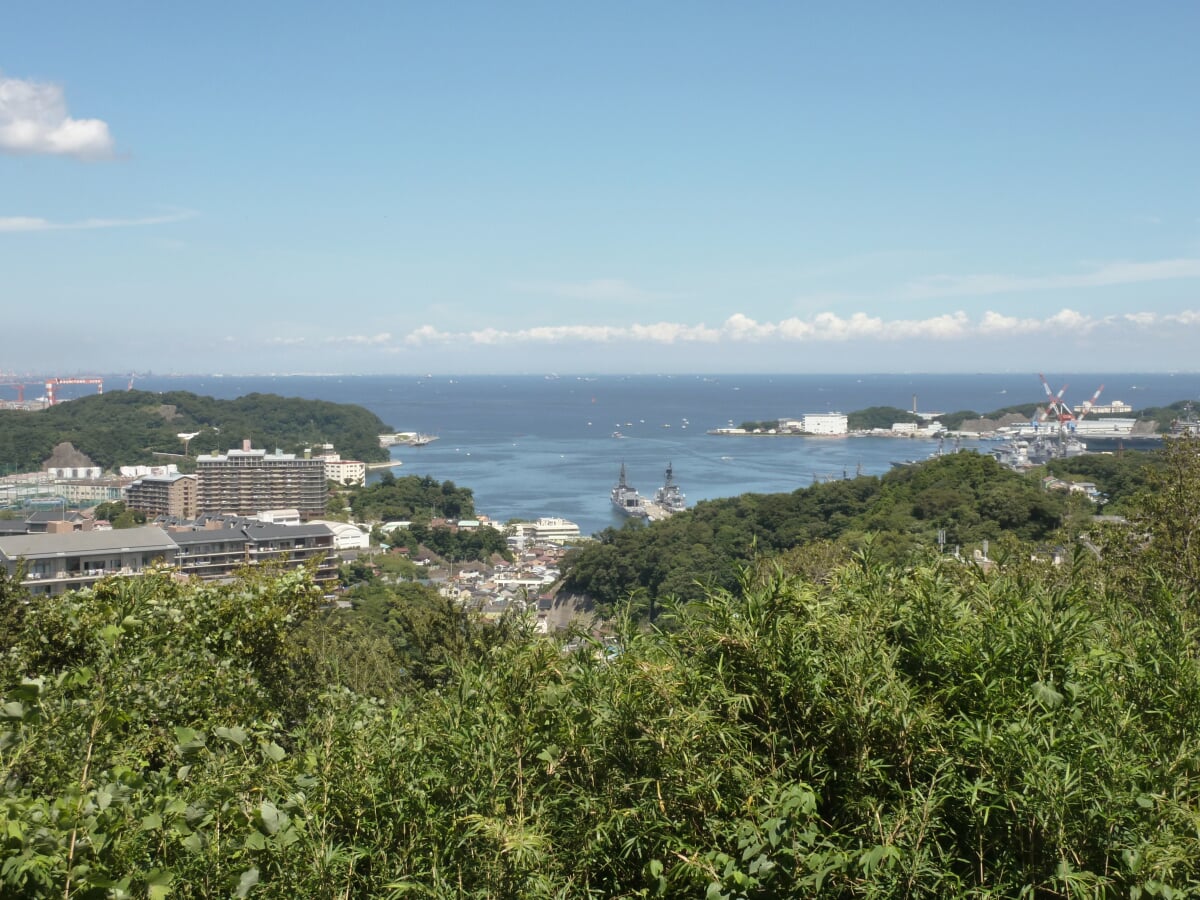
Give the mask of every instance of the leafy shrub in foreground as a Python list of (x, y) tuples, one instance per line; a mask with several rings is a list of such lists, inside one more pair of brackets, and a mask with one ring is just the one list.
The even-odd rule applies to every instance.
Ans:
[(177, 584), (164, 577), (106, 583), (95, 591), (27, 606), (4, 664), (0, 730), (0, 880), (6, 896), (369, 897), (1183, 896), (1199, 890), (1200, 682), (1193, 607), (1168, 579), (1145, 578), (1135, 595), (1115, 591), (1107, 569), (972, 568), (938, 561), (905, 569), (873, 562), (866, 552), (813, 581), (770, 571), (672, 609), (670, 633), (618, 621), (614, 642), (571, 645), (517, 635), (451, 662), (451, 678), (387, 705), (341, 689), (290, 696), (287, 686), (311, 684), (310, 664), (292, 630), (309, 619), (313, 587), (302, 572), (220, 588)]

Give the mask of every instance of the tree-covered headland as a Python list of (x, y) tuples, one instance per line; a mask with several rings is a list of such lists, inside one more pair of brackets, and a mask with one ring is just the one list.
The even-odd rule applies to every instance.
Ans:
[(359, 406), (254, 393), (232, 400), (220, 400), (183, 391), (158, 393), (133, 390), (84, 397), (38, 411), (0, 410), (0, 472), (36, 471), (60, 442), (69, 442), (100, 466), (176, 463), (186, 470), (185, 447), (179, 433), (195, 434), (186, 448), (190, 456), (241, 447), (242, 439), (250, 437), (255, 447), (296, 453), (332, 442), (343, 458), (376, 461), (388, 460), (388, 451), (379, 445), (378, 435), (391, 429), (374, 414)]
[(103, 582), (93, 590), (31, 601), (11, 579), (0, 583), (0, 895), (17, 897), (948, 897), (1178, 897), (1200, 893), (1200, 646), (1200, 541), (1200, 448), (1186, 441), (1171, 445), (1122, 525), (1094, 525), (1072, 561), (1060, 566), (1029, 558), (1039, 521), (1011, 534), (1012, 552), (987, 566), (939, 554), (921, 538), (906, 555), (867, 522), (902, 522), (901, 509), (937, 517), (938, 467), (870, 488), (854, 481), (788, 501), (846, 517), (864, 538), (833, 557), (813, 511), (788, 548), (762, 547), (725, 582), (668, 601), (657, 625), (636, 622), (617, 601), (607, 639), (532, 636), (518, 622), (483, 631), (465, 614), (410, 586), (343, 610), (328, 610), (306, 572), (263, 573), (228, 585), (182, 584), (167, 574)]

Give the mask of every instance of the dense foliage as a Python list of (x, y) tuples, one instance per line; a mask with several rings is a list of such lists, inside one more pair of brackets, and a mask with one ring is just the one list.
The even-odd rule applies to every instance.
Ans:
[(850, 430), (890, 429), (894, 423), (921, 423), (920, 417), (909, 411), (889, 406), (876, 406), (848, 414), (848, 426)]
[[(933, 555), (901, 566), (878, 559), (873, 540), (814, 579), (800, 572), (807, 548), (741, 568), (729, 589), (714, 589), (664, 609), (671, 628), (638, 627), (621, 607), (608, 640), (553, 641), (512, 626), (488, 632), (419, 585), (383, 586), (364, 576), (350, 610), (328, 610), (307, 571), (269, 572), (226, 585), (183, 584), (168, 573), (104, 581), (93, 590), (32, 600), (8, 577), (0, 584), (0, 896), (25, 898), (426, 897), (438, 898), (831, 897), (1180, 897), (1200, 894), (1200, 644), (1200, 447), (1189, 440), (1170, 446), (1125, 527), (1101, 527), (1072, 567), (1013, 560), (983, 567)], [(908, 476), (918, 493), (938, 482), (934, 466)]]
[(378, 482), (351, 490), (348, 503), (359, 521), (412, 521), (427, 522), (434, 518), (454, 520), (471, 519), (475, 514), (473, 492), (468, 488), (456, 486), (452, 481), (439, 482), (429, 476), (405, 476), (398, 478), (392, 473), (385, 471)]
[(143, 511), (128, 509), (124, 501), (105, 501), (94, 507), (92, 514), (96, 520), (108, 521), (113, 529), (121, 529), (137, 527), (146, 523), (147, 517)]
[(219, 400), (186, 392), (152, 393), (137, 390), (82, 397), (39, 411), (0, 410), (0, 472), (38, 470), (59, 442), (68, 441), (102, 467), (174, 461), (186, 469), (187, 461), (177, 457), (185, 452), (179, 433), (198, 433), (188, 448), (190, 455), (240, 448), (243, 438), (250, 438), (255, 447), (295, 453), (331, 442), (343, 458), (367, 461), (386, 460), (389, 452), (379, 446), (378, 435), (391, 429), (376, 416), (359, 406), (254, 393), (232, 400)]
[(771, 420), (751, 420), (742, 422), (739, 427), (745, 431), (756, 432), (754, 431), (768, 432), (779, 428), (779, 419), (773, 419)]
[(1160, 471), (1164, 464), (1164, 455), (1160, 450), (1145, 452), (1128, 452), (1121, 454), (1100, 454), (1094, 453), (1054, 460), (1047, 463), (1045, 469), (1049, 473), (1066, 480), (1093, 482), (1107, 499), (1103, 511), (1107, 514), (1120, 514), (1148, 490), (1156, 471)]
[[(428, 595), (386, 599), (365, 628), (343, 627), (316, 606), (319, 594), (303, 571), (224, 586), (182, 585), (165, 576), (109, 581), (93, 591), (25, 603), (11, 581), (0, 582), (0, 634), (10, 648), (0, 662), (0, 833), (3, 894), (16, 897), (707, 897), (1183, 896), (1199, 890), (1200, 692), (1194, 547), (1178, 542), (1200, 522), (1200, 478), (1193, 463), (1166, 468), (1156, 494), (1182, 507), (1168, 524), (1147, 508), (1137, 540), (1113, 540), (1111, 555), (1061, 570), (1022, 563), (985, 569), (941, 558), (902, 568), (873, 560), (871, 545), (815, 582), (764, 561), (721, 589), (670, 608), (671, 630), (639, 629), (619, 616), (611, 644), (561, 644), (515, 632), (491, 643), (471, 640), (469, 622)], [(404, 646), (376, 632), (390, 619), (392, 634), (440, 634), (430, 678), (376, 700), (364, 690)]]
[(692, 510), (645, 528), (609, 529), (571, 555), (565, 589), (587, 595), (604, 611), (635, 590), (644, 591), (648, 599), (694, 596), (710, 587), (733, 589), (737, 568), (761, 554), (776, 554), (819, 541), (836, 541), (846, 548), (858, 547), (868, 533), (878, 532), (877, 552), (897, 561), (919, 548), (932, 548), (943, 531), (947, 549), (979, 547), (984, 540), (997, 541), (1006, 535), (1025, 541), (1047, 541), (1062, 523), (1067, 504), (1064, 495), (1043, 493), (1037, 482), (1003, 468), (991, 458), (973, 453), (949, 454), (915, 466), (896, 469), (882, 476), (815, 484), (788, 494), (752, 494), (701, 503)]
[(511, 561), (511, 553), (508, 548), (505, 535), (498, 530), (489, 526), (467, 529), (460, 529), (449, 527), (432, 527), (414, 522), (409, 528), (387, 531), (386, 540), (393, 546), (407, 548), (412, 554), (420, 547), (424, 547), (443, 559), (451, 562), (486, 561), (497, 555)]

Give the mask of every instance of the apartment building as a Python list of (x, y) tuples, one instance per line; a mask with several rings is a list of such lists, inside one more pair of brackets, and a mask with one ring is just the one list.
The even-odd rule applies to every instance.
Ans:
[(158, 526), (112, 530), (51, 533), (0, 534), (0, 567), (13, 577), (23, 565), (22, 584), (35, 595), (49, 595), (89, 587), (107, 576), (136, 576), (153, 564), (175, 566), (181, 574), (192, 575), (208, 581), (229, 579), (244, 567), (271, 563), (291, 568), (313, 564), (317, 581), (325, 586), (336, 582), (339, 562), (333, 532), (324, 525), (285, 526), (242, 520), (229, 520), (215, 526), (169, 532)]
[(134, 529), (56, 533), (35, 533), (0, 537), (0, 563), (11, 578), (24, 565), (23, 584), (35, 595), (54, 595), (92, 586), (101, 579), (112, 575), (127, 576), (137, 575), (153, 564), (174, 564), (178, 547), (166, 532), (154, 525)]
[(201, 455), (197, 457), (197, 505), (200, 513), (251, 516), (262, 510), (296, 508), (304, 520), (320, 517), (324, 512), (327, 494), (324, 459), (277, 452), (271, 455), (264, 449), (253, 449), (247, 439), (240, 450), (231, 450), (225, 454)]
[(285, 525), (242, 519), (231, 519), (212, 527), (189, 530), (172, 530), (171, 536), (178, 548), (176, 563), (181, 573), (211, 580), (230, 578), (242, 567), (261, 564), (275, 564), (291, 566), (306, 565), (316, 559), (315, 580), (326, 585), (336, 580), (339, 561), (336, 551), (334, 534), (325, 524)]
[(138, 478), (126, 488), (125, 503), (128, 508), (143, 511), (150, 517), (167, 516), (184, 519), (193, 519), (197, 514), (197, 476), (173, 473), (166, 475), (149, 475)]

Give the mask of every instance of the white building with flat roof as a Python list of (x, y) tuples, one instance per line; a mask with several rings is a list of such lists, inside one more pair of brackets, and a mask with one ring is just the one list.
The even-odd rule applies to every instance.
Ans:
[(370, 537), (369, 533), (354, 525), (349, 523), (326, 520), (314, 520), (311, 524), (324, 525), (334, 534), (334, 546), (338, 551), (347, 550), (370, 549)]
[(575, 523), (559, 517), (542, 517), (527, 528), (534, 540), (562, 543), (566, 541), (578, 539), (580, 535), (579, 526)]
[(328, 443), (321, 446), (315, 456), (324, 461), (325, 479), (341, 485), (350, 485), (363, 486), (366, 482), (367, 465), (362, 461), (342, 459), (339, 453), (333, 449), (333, 445)]
[(802, 429), (805, 433), (820, 435), (843, 435), (848, 434), (848, 418), (846, 414), (832, 412), (828, 413), (804, 414), (802, 418)]

